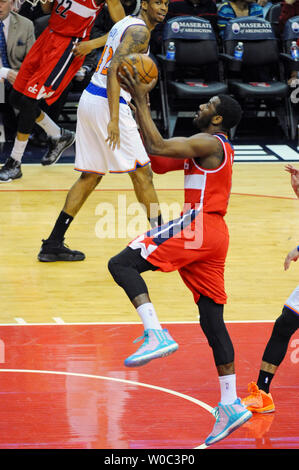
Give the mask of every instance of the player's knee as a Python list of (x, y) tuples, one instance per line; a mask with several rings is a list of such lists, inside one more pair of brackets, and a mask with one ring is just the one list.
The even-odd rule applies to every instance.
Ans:
[(94, 188), (94, 186), (95, 188), (100, 181), (101, 181), (102, 177), (102, 175), (99, 175), (95, 173), (90, 173), (82, 172), (80, 176), (80, 180), (85, 184)]
[(19, 110), (21, 105), (21, 100), (23, 96), (22, 94), (13, 88), (9, 96), (9, 104), (15, 108)]
[(282, 313), (276, 320), (273, 329), (273, 334), (277, 337), (290, 338), (299, 327), (299, 317), (292, 310), (285, 306), (283, 307)]
[(114, 279), (117, 283), (121, 285), (127, 274), (128, 269), (134, 266), (131, 259), (131, 253), (128, 247), (110, 259), (108, 263), (108, 269)]
[(119, 259), (120, 258), (119, 255), (116, 255), (109, 260), (108, 265), (108, 269), (112, 276), (114, 280), (118, 283), (122, 273), (122, 265)]
[(147, 166), (139, 168), (134, 172), (130, 173), (131, 178), (134, 184), (137, 184), (143, 187), (150, 186), (152, 186), (153, 182), (153, 173), (149, 165), (147, 165)]
[(24, 95), (20, 95), (22, 96), (18, 99), (18, 104), (20, 112), (18, 122), (18, 131), (25, 134), (29, 134), (32, 132), (35, 122), (37, 118), (41, 113), (38, 101), (34, 99), (28, 97)]

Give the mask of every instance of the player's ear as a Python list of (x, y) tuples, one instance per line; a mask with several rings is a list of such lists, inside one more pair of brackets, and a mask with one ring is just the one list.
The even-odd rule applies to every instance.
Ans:
[(147, 11), (148, 5), (148, 1), (146, 0), (141, 0), (141, 8), (146, 11)]
[(217, 125), (217, 126), (221, 124), (223, 120), (223, 117), (220, 115), (214, 115), (211, 120), (212, 124)]

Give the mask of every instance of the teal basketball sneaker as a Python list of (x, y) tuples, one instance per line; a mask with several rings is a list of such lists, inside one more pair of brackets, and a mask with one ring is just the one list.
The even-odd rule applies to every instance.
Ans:
[(144, 341), (140, 348), (133, 354), (126, 359), (123, 363), (128, 367), (135, 367), (143, 365), (154, 359), (170, 355), (178, 349), (178, 345), (173, 339), (169, 333), (167, 329), (159, 330), (161, 329), (146, 329), (142, 337), (136, 339), (134, 343), (144, 339)]
[(228, 405), (222, 405), (220, 402), (217, 407), (213, 409), (213, 413), (216, 419), (216, 422), (212, 431), (205, 441), (205, 444), (208, 446), (217, 442), (223, 439), (237, 429), (252, 417), (252, 413), (242, 404), (239, 398), (232, 404)]

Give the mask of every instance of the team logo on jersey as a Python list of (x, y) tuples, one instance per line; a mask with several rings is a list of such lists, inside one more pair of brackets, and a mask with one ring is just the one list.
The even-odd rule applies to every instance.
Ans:
[(45, 98), (44, 99), (51, 97), (54, 93), (54, 91), (48, 92), (46, 92), (46, 90), (44, 86), (42, 86), (37, 96), (37, 99)]
[(29, 86), (28, 89), (29, 92), (35, 94), (38, 92), (38, 87), (36, 83), (34, 86)]

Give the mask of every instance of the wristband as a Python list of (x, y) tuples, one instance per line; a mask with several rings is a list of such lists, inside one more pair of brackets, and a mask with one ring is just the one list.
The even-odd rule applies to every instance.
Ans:
[(1, 67), (0, 70), (0, 79), (2, 78), (7, 79), (8, 74), (10, 70), (10, 68), (5, 67)]

